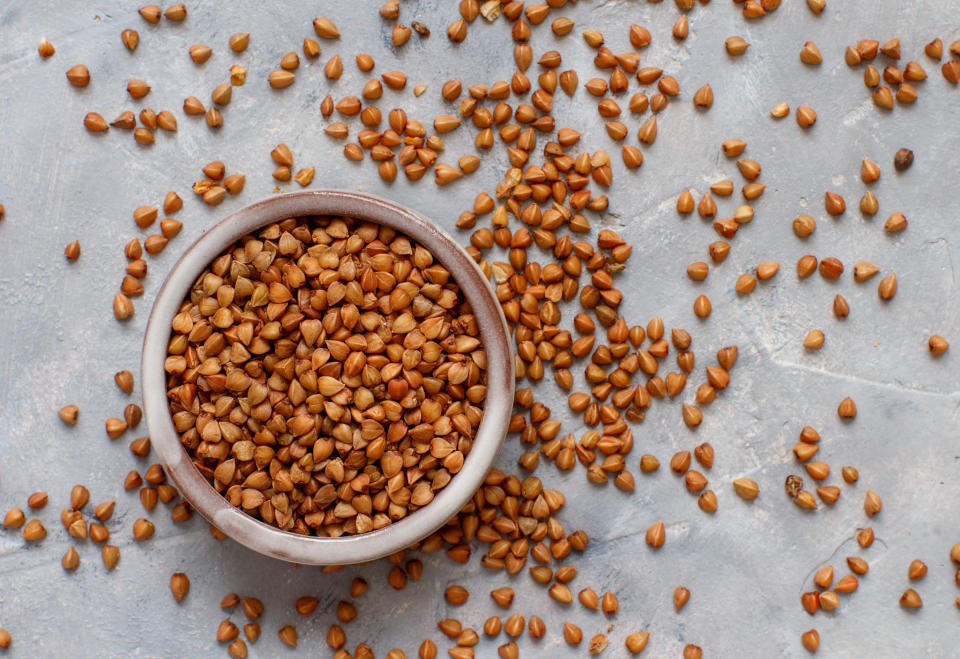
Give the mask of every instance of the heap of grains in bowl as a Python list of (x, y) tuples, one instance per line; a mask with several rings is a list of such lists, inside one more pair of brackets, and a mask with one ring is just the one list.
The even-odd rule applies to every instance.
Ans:
[(294, 533), (334, 537), (380, 529), (430, 503), (462, 467), (481, 419), (486, 390), (486, 358), (473, 311), (450, 274), (429, 250), (390, 228), (345, 217), (285, 219), (246, 236), (216, 258), (197, 280), (172, 321), (172, 333), (165, 362), (169, 408), (183, 446), (201, 473), (234, 505), (266, 523)]

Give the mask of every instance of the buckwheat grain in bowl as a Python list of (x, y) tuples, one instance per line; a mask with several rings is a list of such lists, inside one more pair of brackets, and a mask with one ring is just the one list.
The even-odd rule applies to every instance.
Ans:
[(369, 561), (417, 544), (456, 516), (483, 484), (502, 444), (512, 412), (515, 383), (509, 333), (500, 305), (483, 271), (452, 238), (422, 216), (391, 201), (356, 192), (315, 190), (280, 194), (232, 212), (191, 245), (168, 274), (155, 301), (145, 333), (142, 363), (144, 410), (153, 448), (186, 501), (219, 532), (262, 554), (302, 564), (337, 565)]
[(346, 217), (321, 216), (280, 220), (242, 238), (213, 261), (198, 278), (173, 321), (165, 366), (170, 413), (181, 442), (198, 470), (230, 503), (264, 522), (293, 533), (336, 537), (367, 532), (385, 527), (430, 503), (462, 468), (481, 419), (486, 392), (486, 363), (477, 318), (448, 270), (426, 248), (390, 227)]

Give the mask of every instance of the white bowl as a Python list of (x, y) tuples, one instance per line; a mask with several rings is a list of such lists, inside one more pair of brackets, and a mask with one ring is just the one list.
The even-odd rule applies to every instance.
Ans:
[[(513, 406), (515, 379), (509, 329), (491, 286), (472, 259), (449, 235), (419, 215), (390, 201), (360, 193), (331, 190), (291, 192), (258, 202), (231, 213), (189, 247), (169, 273), (154, 303), (145, 334), (141, 367), (145, 416), (153, 447), (185, 499), (207, 520), (236, 541), (264, 555), (302, 564), (335, 565), (368, 562), (407, 548), (438, 530), (468, 503), (488, 473), (504, 439)], [(487, 361), (487, 394), (478, 431), (460, 472), (426, 506), (383, 528), (367, 533), (334, 538), (300, 535), (278, 529), (252, 517), (228, 502), (198, 471), (183, 448), (169, 413), (164, 366), (171, 329), (171, 321), (201, 272), (234, 241), (266, 225), (286, 218), (313, 215), (351, 216), (395, 228), (427, 248), (450, 271), (478, 319)]]

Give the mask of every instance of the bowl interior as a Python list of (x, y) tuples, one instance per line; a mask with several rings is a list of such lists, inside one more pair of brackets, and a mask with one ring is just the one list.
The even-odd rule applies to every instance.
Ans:
[[(296, 563), (319, 565), (334, 565), (363, 562), (379, 558), (408, 547), (439, 529), (466, 504), (488, 473), (504, 439), (513, 404), (515, 381), (507, 324), (490, 285), (472, 259), (448, 234), (417, 214), (394, 203), (373, 196), (346, 191), (320, 190), (288, 193), (249, 205), (225, 217), (187, 250), (168, 275), (156, 299), (146, 330), (141, 368), (145, 416), (153, 446), (179, 490), (204, 518), (235, 540), (260, 553)], [(212, 260), (239, 238), (280, 219), (311, 215), (338, 215), (367, 220), (392, 227), (427, 248), (450, 271), (478, 319), (487, 362), (487, 395), (480, 424), (461, 471), (427, 505), (386, 527), (363, 534), (331, 538), (300, 535), (278, 529), (252, 517), (230, 504), (198, 471), (183, 448), (168, 409), (164, 363), (174, 315), (201, 272)]]

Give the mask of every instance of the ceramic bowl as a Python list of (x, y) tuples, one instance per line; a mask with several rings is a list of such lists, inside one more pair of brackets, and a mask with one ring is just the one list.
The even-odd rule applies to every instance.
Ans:
[[(454, 239), (422, 216), (390, 201), (360, 193), (332, 190), (292, 192), (257, 202), (228, 215), (188, 248), (168, 275), (156, 299), (147, 325), (142, 354), (142, 385), (146, 421), (153, 446), (175, 485), (198, 513), (232, 539), (262, 554), (299, 564), (334, 565), (365, 562), (397, 552), (429, 536), (452, 518), (469, 500), (482, 483), (501, 446), (512, 410), (515, 385), (512, 353), (506, 321), (492, 289), (478, 267)], [(487, 396), (476, 438), (460, 472), (437, 495), (431, 503), (384, 528), (367, 533), (336, 538), (305, 536), (284, 531), (255, 519), (229, 503), (196, 469), (182, 446), (169, 412), (164, 367), (172, 320), (200, 273), (224, 250), (241, 237), (284, 218), (314, 215), (348, 216), (392, 227), (429, 249), (452, 274), (480, 322), (481, 338), (487, 357)]]

